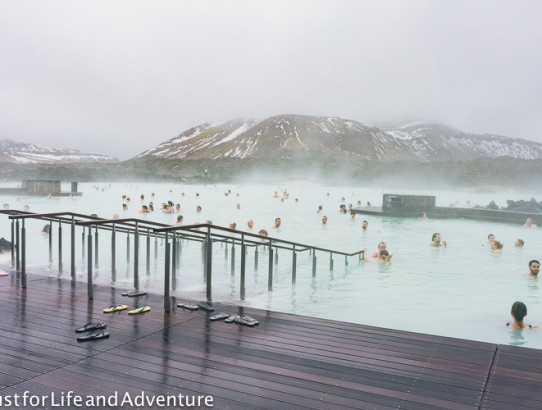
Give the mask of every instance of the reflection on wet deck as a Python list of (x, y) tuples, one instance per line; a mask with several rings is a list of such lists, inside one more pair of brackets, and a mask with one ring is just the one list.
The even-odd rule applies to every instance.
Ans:
[[(86, 283), (29, 274), (27, 290), (17, 286), (17, 276), (13, 273), (0, 279), (1, 338), (0, 351), (0, 396), (4, 399), (25, 394), (62, 398), (70, 391), (84, 398), (103, 396), (110, 398), (117, 396), (119, 400), (101, 408), (121, 408), (120, 401), (128, 392), (133, 399), (144, 390), (146, 398), (212, 396), (214, 409), (260, 409), (471, 408), (542, 408), (542, 350), (529, 349), (404, 332), (254, 309), (214, 304), (218, 311), (248, 314), (259, 319), (259, 326), (252, 328), (208, 319), (211, 313), (174, 308), (170, 314), (164, 313), (162, 296), (150, 294), (138, 299), (121, 297), (122, 290), (95, 285), (93, 301), (87, 298)], [(74, 329), (86, 323), (97, 321), (106, 322), (111, 336), (107, 339), (78, 343)], [(101, 312), (104, 307), (121, 303), (129, 305), (144, 304), (152, 306), (152, 310), (142, 315), (129, 316), (126, 311), (106, 315)], [(132, 406), (124, 404), (123, 408), (154, 408), (150, 405)], [(181, 408), (178, 403), (164, 408)], [(172, 306), (181, 301), (172, 299)], [(77, 408), (69, 405), (61, 408)]]

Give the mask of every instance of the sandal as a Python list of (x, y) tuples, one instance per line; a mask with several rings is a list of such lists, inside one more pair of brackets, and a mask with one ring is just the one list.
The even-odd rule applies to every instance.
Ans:
[(127, 309), (127, 305), (113, 305), (108, 308), (104, 309), (103, 310), (104, 313), (112, 313), (112, 312), (125, 310)]
[(87, 323), (87, 324), (75, 330), (76, 333), (82, 333), (87, 331), (94, 330), (103, 329), (107, 327), (107, 325), (103, 323)]

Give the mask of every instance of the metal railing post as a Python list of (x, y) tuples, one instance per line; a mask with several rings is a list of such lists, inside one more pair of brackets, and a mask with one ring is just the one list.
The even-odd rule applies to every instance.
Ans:
[(52, 221), (50, 221), (49, 226), (48, 238), (49, 246), (49, 259), (50, 267), (52, 266), (53, 260), (53, 242), (52, 238), (53, 228)]
[(173, 232), (172, 242), (171, 257), (172, 261), (171, 274), (172, 279), (171, 286), (173, 290), (176, 290), (176, 278), (177, 256), (177, 237), (176, 232)]
[(168, 237), (168, 233), (166, 230), (165, 236), (165, 240), (166, 244), (165, 249), (165, 261), (164, 284), (164, 309), (166, 313), (169, 313), (171, 308), (170, 307), (171, 303), (170, 298), (170, 291), (169, 287), (170, 277), (170, 246)]
[(292, 264), (292, 284), (295, 284), (296, 282), (296, 277), (297, 259), (297, 254), (295, 249), (295, 245), (293, 245)]
[(312, 276), (315, 277), (316, 275), (316, 266), (317, 262), (316, 251), (317, 250), (313, 249), (312, 267)]
[(242, 235), (241, 240), (241, 269), (240, 276), (241, 274), (240, 283), (240, 298), (241, 300), (245, 300), (245, 274), (246, 252), (246, 246), (244, 240), (244, 235)]
[(20, 270), (20, 226), (19, 219), (17, 219), (16, 222), (16, 271), (19, 272)]
[(231, 276), (234, 276), (235, 272), (235, 243), (232, 239), (231, 257)]
[(255, 248), (254, 263), (254, 270), (257, 271), (258, 269), (258, 246), (257, 244)]
[(206, 247), (206, 296), (207, 302), (212, 302), (212, 240), (209, 230), (207, 234)]
[(26, 275), (26, 231), (24, 218), (22, 223), (21, 238), (22, 242), (21, 245), (22, 249), (21, 250), (22, 255), (21, 266), (21, 286), (22, 288), (26, 288), (26, 284), (27, 280)]
[(82, 237), (82, 257), (84, 260), (85, 256), (85, 232), (86, 228), (87, 227), (83, 226)]
[(268, 273), (268, 291), (272, 291), (273, 283), (273, 250), (271, 241), (270, 240), (269, 247), (269, 254)]
[(113, 223), (111, 233), (111, 268), (112, 280), (116, 282), (116, 228), (115, 223)]
[(13, 219), (11, 222), (11, 243), (10, 247), (11, 253), (11, 267), (13, 268), (15, 265), (15, 230), (14, 225), (15, 227), (15, 222)]
[(87, 242), (88, 249), (87, 250), (87, 285), (88, 299), (93, 299), (93, 282), (92, 284), (93, 278), (92, 265), (93, 261), (92, 254), (92, 228), (93, 227), (89, 226)]
[(71, 272), (71, 276), (72, 280), (75, 280), (76, 273), (75, 260), (75, 223), (73, 215), (72, 218), (70, 229), (71, 229), (70, 234), (70, 238), (71, 260), (71, 264), (70, 268)]
[(95, 230), (95, 245), (94, 249), (95, 259), (95, 267), (98, 268), (99, 266), (99, 240), (98, 225), (96, 225)]
[(150, 275), (150, 231), (151, 230), (147, 229), (146, 246), (146, 274), (147, 276)]
[(330, 271), (333, 271), (334, 260), (333, 259), (333, 254), (334, 253), (330, 252)]
[(127, 251), (127, 262), (129, 265), (130, 261), (130, 233), (131, 232), (127, 231), (127, 243), (126, 247)]
[(139, 290), (139, 234), (138, 225), (137, 221), (135, 225), (134, 238), (134, 288), (135, 290)]
[(62, 254), (62, 228), (61, 223), (59, 220), (58, 235), (58, 255), (59, 273), (62, 273), (63, 271)]

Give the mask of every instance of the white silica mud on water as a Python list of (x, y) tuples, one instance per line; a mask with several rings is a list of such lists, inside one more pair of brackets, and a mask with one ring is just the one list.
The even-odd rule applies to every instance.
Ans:
[[(316, 273), (313, 279), (313, 258), (308, 251), (297, 253), (296, 284), (292, 285), (292, 251), (280, 250), (273, 258), (273, 291), (268, 292), (269, 250), (264, 244), (256, 247), (249, 248), (246, 257), (246, 301), (240, 301), (240, 247), (235, 247), (235, 262), (232, 275), (231, 244), (213, 243), (212, 300), (297, 314), (417, 332), (529, 347), (542, 348), (542, 330), (513, 331), (503, 325), (511, 320), (510, 309), (514, 301), (522, 300), (528, 307), (527, 323), (542, 325), (542, 310), (539, 281), (527, 278), (529, 259), (542, 259), (542, 228), (525, 228), (519, 225), (457, 219), (424, 219), (356, 215), (354, 219), (340, 211), (340, 204), (381, 206), (383, 193), (426, 195), (436, 195), (437, 206), (487, 205), (493, 200), (500, 206), (506, 206), (506, 200), (542, 199), (542, 193), (509, 191), (499, 192), (377, 190), (352, 186), (328, 186), (305, 180), (291, 180), (273, 184), (243, 184), (195, 185), (135, 183), (79, 183), (80, 197), (40, 197), (1, 195), (0, 201), (13, 209), (23, 209), (27, 204), (30, 211), (38, 213), (65, 211), (110, 218), (116, 213), (122, 218), (138, 218), (174, 225), (178, 215), (183, 215), (185, 224), (211, 222), (226, 227), (235, 222), (238, 230), (256, 233), (265, 228), (272, 237), (341, 252), (353, 253), (366, 248), (372, 254), (383, 240), (393, 255), (392, 262), (383, 264), (362, 262), (357, 256), (347, 257), (316, 251)], [(116, 238), (116, 274), (112, 276), (111, 233), (99, 230), (98, 264), (94, 266), (94, 283), (116, 286), (123, 290), (133, 288), (134, 262), (134, 239), (118, 232)], [(180, 300), (205, 300), (202, 243), (184, 240), (180, 244), (176, 273), (176, 289), (171, 293)], [(32, 273), (34, 268), (48, 266), (50, 276), (58, 276), (58, 224), (53, 223), (53, 261), (49, 263), (49, 237), (40, 231), (47, 222), (27, 219), (27, 272)], [(141, 288), (163, 294), (164, 282), (164, 241), (151, 235), (149, 239), (149, 270), (147, 274), (147, 237), (140, 237), (138, 266)], [(85, 282), (87, 277), (86, 243), (82, 243), (82, 228), (77, 226), (75, 252), (77, 281)], [(70, 230), (65, 224), (62, 230), (63, 252), (63, 277), (70, 278)], [(504, 244), (502, 255), (490, 252), (486, 238), (491, 233)], [(0, 236), (10, 239), (11, 225), (7, 215), (0, 215)], [(437, 231), (448, 244), (447, 248), (430, 248), (431, 235)], [(165, 213), (160, 210), (163, 201), (181, 205), (181, 212)], [(153, 201), (155, 211), (147, 214), (138, 213), (142, 205)], [(1, 255), (0, 268), (10, 269), (10, 255)], [(130, 198), (127, 211), (122, 209), (123, 194)], [(517, 238), (526, 241), (523, 248), (513, 247)], [(368, 231), (362, 231), (361, 225), (364, 218), (369, 222)], [(272, 229), (276, 217), (282, 220), (280, 228)], [(249, 219), (254, 221), (253, 231), (246, 226)], [(322, 216), (327, 216), (327, 225), (322, 224)]]

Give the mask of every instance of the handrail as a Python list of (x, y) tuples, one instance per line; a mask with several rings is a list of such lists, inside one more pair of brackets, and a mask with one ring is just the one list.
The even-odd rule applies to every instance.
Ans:
[[(203, 224), (199, 224), (176, 226), (169, 226), (162, 228), (155, 229), (156, 232), (166, 232), (182, 230), (189, 230), (203, 228), (215, 229), (232, 233), (258, 238), (260, 242), (252, 241), (252, 242), (260, 245), (264, 245), (268, 246), (268, 244), (261, 241), (277, 242), (292, 245), (305, 247), (307, 249), (313, 249), (345, 256), (354, 256), (363, 253), (363, 250), (351, 253), (344, 252), (303, 244), (274, 237), (263, 236), (249, 232), (237, 230), (216, 225), (204, 223)], [(227, 238), (241, 242), (240, 238), (236, 237), (229, 237)], [(291, 248), (282, 248), (291, 250)], [(300, 249), (296, 249), (296, 251), (301, 251)]]
[[(164, 311), (170, 312), (169, 286), (171, 258), (174, 262), (171, 269), (172, 287), (175, 290), (175, 252), (177, 239), (185, 239), (203, 243), (203, 255), (204, 275), (207, 288), (206, 294), (208, 302), (212, 302), (212, 242), (220, 242), (232, 245), (232, 276), (234, 271), (235, 261), (235, 245), (241, 245), (241, 281), (240, 298), (245, 300), (245, 258), (247, 246), (255, 248), (255, 270), (258, 264), (258, 248), (261, 246), (269, 250), (268, 290), (272, 292), (273, 282), (273, 255), (275, 265), (278, 260), (278, 254), (273, 254), (280, 249), (292, 251), (292, 284), (296, 283), (297, 253), (307, 251), (312, 252), (312, 276), (316, 277), (316, 251), (330, 253), (330, 270), (333, 270), (333, 254), (345, 256), (345, 265), (348, 266), (348, 257), (364, 254), (364, 250), (348, 253), (300, 243), (274, 237), (265, 236), (207, 223), (177, 226), (137, 218), (107, 219), (72, 212), (36, 213), (14, 210), (0, 210), (0, 214), (7, 214), (12, 222), (12, 267), (14, 263), (14, 251), (17, 252), (17, 271), (21, 270), (21, 287), (26, 288), (25, 255), (25, 219), (36, 219), (59, 223), (59, 271), (62, 272), (62, 242), (61, 227), (62, 223), (71, 224), (72, 280), (75, 280), (75, 226), (83, 226), (82, 243), (84, 253), (84, 228), (88, 227), (88, 298), (93, 299), (92, 272), (92, 226), (96, 229), (96, 247), (95, 264), (98, 265), (98, 228), (112, 232), (112, 275), (115, 271), (115, 232), (127, 233), (127, 252), (129, 260), (129, 235), (134, 233), (134, 286), (137, 290), (139, 286), (138, 273), (138, 260), (139, 236), (147, 235), (147, 273), (149, 273), (149, 262), (150, 230), (156, 238), (166, 239), (165, 266)], [(52, 260), (52, 229), (49, 233), (50, 262)], [(173, 242), (173, 252), (170, 251), (170, 237), (176, 238)], [(23, 255), (19, 270), (20, 251)], [(19, 220), (22, 220), (22, 228), (19, 230)]]

